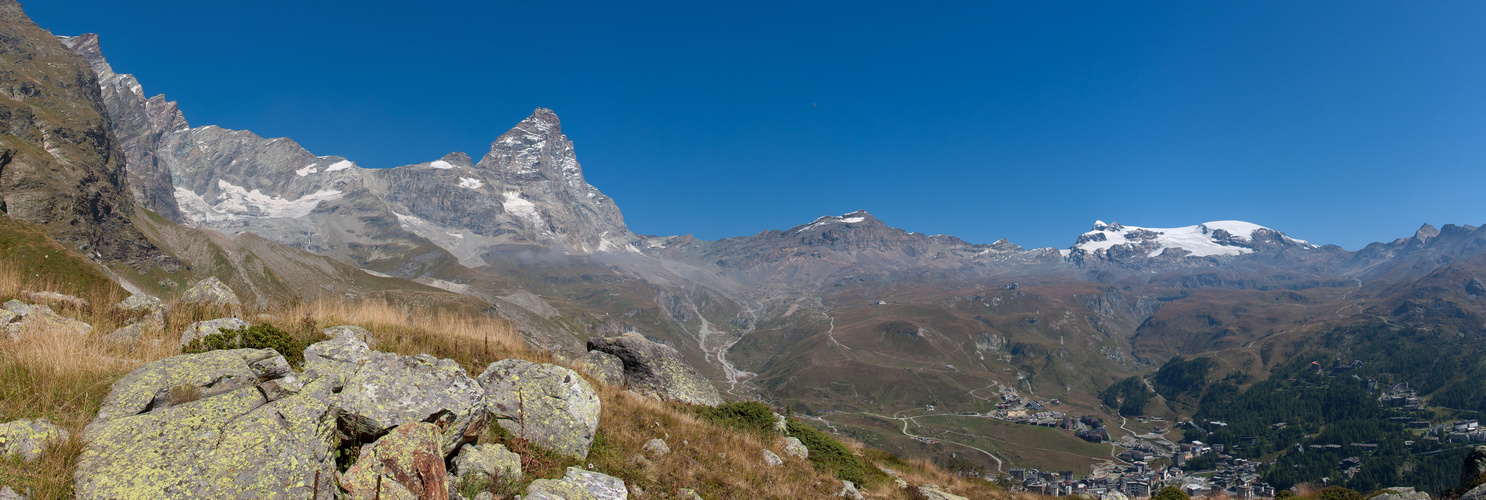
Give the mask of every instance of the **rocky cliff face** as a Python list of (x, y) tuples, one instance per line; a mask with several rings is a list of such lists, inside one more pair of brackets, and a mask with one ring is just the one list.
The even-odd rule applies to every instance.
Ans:
[(129, 192), (124, 153), (110, 128), (98, 79), (87, 62), (34, 24), (15, 2), (0, 2), (0, 212), (14, 219), (44, 226), (54, 237), (96, 259), (125, 262), (137, 266), (172, 263), (133, 226), (134, 199)]
[(132, 75), (115, 73), (103, 56), (97, 34), (86, 34), (78, 37), (59, 37), (65, 46), (84, 57), (97, 75), (105, 109), (113, 122), (112, 128), (126, 155), (131, 194), (139, 205), (177, 222), (185, 221), (176, 203), (169, 170), (160, 160), (156, 152), (164, 135), (190, 128), (175, 102), (166, 100), (162, 94), (146, 98), (142, 87)]

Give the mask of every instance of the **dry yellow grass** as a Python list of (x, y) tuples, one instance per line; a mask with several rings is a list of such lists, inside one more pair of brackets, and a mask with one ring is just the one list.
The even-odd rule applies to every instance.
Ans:
[[(80, 436), (117, 378), (146, 363), (178, 354), (179, 333), (191, 322), (235, 313), (254, 323), (271, 323), (282, 330), (313, 339), (321, 328), (344, 324), (366, 327), (379, 339), (378, 350), (408, 354), (426, 353), (458, 361), (476, 375), (490, 362), (512, 357), (541, 362), (556, 362), (549, 353), (530, 351), (508, 321), (381, 302), (320, 302), (292, 305), (256, 312), (171, 306), (163, 329), (146, 331), (133, 347), (111, 346), (101, 338), (129, 319), (109, 307), (123, 298), (116, 289), (83, 294), (94, 306), (89, 310), (58, 310), (95, 326), (87, 337), (42, 329), (25, 332), (18, 343), (0, 339), (0, 422), (23, 418), (47, 418), (73, 434), (68, 443), (46, 450), (40, 460), (28, 464), (15, 459), (0, 460), (0, 484), (8, 485), (36, 500), (72, 498), (72, 472), (83, 445)], [(647, 498), (676, 498), (679, 488), (692, 488), (708, 499), (767, 499), (828, 498), (840, 489), (840, 481), (805, 461), (784, 456), (780, 439), (740, 432), (703, 421), (683, 407), (640, 397), (620, 388), (606, 386), (591, 380), (603, 402), (599, 434), (588, 460), (580, 463), (552, 463), (528, 478), (561, 476), (565, 465), (583, 465), (616, 476), (647, 492)], [(925, 461), (903, 462), (848, 441), (858, 454), (900, 472), (913, 484), (933, 483), (970, 498), (1022, 499), (1031, 496), (1004, 492), (981, 480), (956, 477)], [(18, 297), (22, 292), (59, 289), (43, 280), (27, 280), (24, 274), (0, 264), (0, 301)], [(870, 498), (907, 499), (915, 497), (888, 482), (864, 491)], [(646, 440), (663, 437), (674, 452), (664, 457), (648, 457), (640, 450)], [(784, 466), (770, 467), (763, 462), (762, 450), (770, 449), (786, 460)]]

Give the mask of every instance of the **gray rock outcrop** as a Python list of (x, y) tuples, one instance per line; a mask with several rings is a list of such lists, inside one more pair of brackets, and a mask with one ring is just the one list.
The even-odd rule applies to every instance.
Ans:
[[(356, 438), (366, 440), (373, 439), (406, 422), (431, 422), (443, 429), (443, 453), (448, 454), (474, 439), (487, 420), (484, 400), (485, 390), (454, 361), (425, 355), (415, 357), (371, 351), (345, 383), (336, 410), (341, 429)], [(348, 339), (342, 338), (327, 342), (344, 342)]]
[(1383, 489), (1375, 495), (1368, 498), (1371, 500), (1430, 500), (1430, 495), (1424, 492), (1418, 491), (1411, 487), (1394, 487)]
[(528, 485), (524, 499), (529, 500), (627, 500), (628, 492), (624, 482), (618, 478), (576, 467), (569, 467), (563, 478), (553, 480), (549, 479), (539, 479)]
[(588, 382), (572, 370), (555, 365), (534, 363), (516, 359), (506, 359), (490, 364), (478, 378), (485, 391), (485, 407), (498, 424), (514, 435), (563, 455), (580, 458), (586, 457), (597, 428), (600, 409), (600, 399)]
[[(335, 423), (331, 409), (334, 396), (328, 383), (317, 380), (301, 385), (280, 369), (288, 363), (272, 350), (237, 349), (182, 355), (155, 361), (126, 375), (113, 385), (95, 420), (83, 431), (87, 445), (78, 459), (73, 483), (78, 499), (147, 498), (175, 499), (224, 497), (239, 498), (305, 499), (317, 491), (324, 500), (332, 497), (334, 473)], [(270, 384), (291, 390), (264, 391), (263, 385)]]
[(719, 393), (709, 380), (688, 364), (674, 348), (653, 342), (638, 333), (630, 332), (622, 336), (590, 339), (588, 345), (590, 350), (603, 352), (619, 358), (623, 364), (625, 384), (635, 392), (664, 400), (672, 400), (690, 404), (714, 406), (723, 402)]
[(77, 320), (58, 314), (47, 305), (32, 305), (16, 300), (9, 300), (4, 303), (4, 310), (9, 313), (7, 321), (0, 321), (4, 331), (11, 340), (18, 340), (29, 332), (50, 331), (79, 336), (86, 336), (91, 332), (92, 326), (85, 322)]

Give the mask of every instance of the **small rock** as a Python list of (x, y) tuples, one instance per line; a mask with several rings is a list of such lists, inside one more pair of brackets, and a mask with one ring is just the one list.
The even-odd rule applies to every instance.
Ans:
[(678, 497), (682, 500), (704, 500), (695, 490), (688, 488), (680, 488), (678, 491)]
[(886, 467), (876, 466), (879, 470), (890, 477), (895, 477), (893, 478), (901, 477), (901, 473), (893, 469), (885, 468)]
[(1391, 487), (1383, 490), (1368, 500), (1431, 500), (1428, 493), (1417, 491), (1411, 487)]
[(0, 500), (28, 500), (27, 498), (17, 493), (10, 486), (0, 487)]
[(644, 498), (645, 494), (644, 490), (640, 487), (638, 485), (628, 484), (627, 487), (630, 497), (638, 500)]
[(65, 306), (83, 311), (87, 311), (91, 310), (90, 304), (85, 300), (74, 296), (53, 292), (34, 292), (22, 291), (21, 297), (36, 304), (43, 304)]
[(477, 378), (485, 393), (485, 407), (498, 424), (513, 434), (541, 447), (575, 458), (586, 458), (598, 425), (601, 401), (596, 393), (586, 380), (570, 369), (555, 365), (534, 363), (517, 359), (507, 359), (493, 363)]
[(159, 298), (145, 294), (134, 294), (115, 305), (115, 308), (128, 312), (135, 313), (150, 313), (164, 310), (164, 304)]
[(498, 481), (517, 483), (522, 479), (521, 457), (500, 444), (491, 444), (475, 445), (467, 444), (462, 446), (453, 461), (453, 473), (466, 481), (470, 479), (481, 480), (492, 484)]
[(0, 309), (0, 326), (4, 326), (21, 317), (20, 315), (16, 313), (9, 310), (4, 309)]
[(353, 325), (340, 325), (323, 329), (322, 333), (329, 339), (348, 337), (364, 343), (370, 348), (376, 348), (377, 340), (369, 331), (361, 327)]
[(930, 484), (927, 484), (917, 487), (917, 491), (924, 497), (929, 500), (969, 500), (965, 497), (956, 495), (943, 491), (938, 485)]
[(798, 438), (792, 437), (783, 438), (785, 443), (784, 449), (784, 453), (789, 456), (793, 456), (802, 459), (807, 459), (809, 455), (809, 451)]
[(909, 485), (907, 481), (900, 477), (901, 478), (894, 478), (894, 486), (898, 489), (905, 490), (909, 488)]
[(775, 453), (769, 450), (762, 450), (762, 456), (765, 463), (770, 466), (779, 466), (783, 464), (783, 460)]
[(15, 299), (11, 299), (4, 302), (0, 307), (19, 316), (23, 316), (29, 313), (32, 306), (30, 305)]
[(239, 318), (229, 317), (197, 322), (193, 323), (184, 330), (180, 339), (180, 346), (184, 347), (194, 340), (201, 339), (211, 335), (223, 333), (223, 330), (232, 330), (246, 328), (253, 325)]
[(18, 456), (23, 460), (28, 462), (37, 460), (46, 447), (64, 442), (69, 438), (69, 433), (43, 418), (35, 420), (18, 420), (6, 423), (0, 425), (0, 456)]
[(232, 290), (215, 277), (210, 277), (197, 283), (183, 294), (180, 302), (191, 304), (211, 306), (240, 306), (241, 302)]
[(348, 499), (446, 499), (448, 493), (441, 432), (436, 425), (420, 422), (411, 422), (397, 427), (368, 446), (363, 447), (356, 463), (342, 475), (341, 486), (346, 489)]
[(622, 386), (624, 382), (623, 362), (618, 357), (599, 351), (590, 351), (577, 363), (580, 368), (606, 385), (615, 386)]
[(125, 347), (131, 347), (135, 345), (144, 332), (146, 325), (142, 322), (137, 322), (119, 328), (104, 336), (103, 340), (112, 344)]
[(863, 495), (859, 492), (854, 483), (850, 481), (842, 480), (842, 489), (835, 496), (849, 498), (853, 500), (864, 500)]
[(1486, 295), (1486, 283), (1483, 283), (1481, 279), (1477, 278), (1472, 278), (1466, 285), (1466, 290), (1469, 295), (1477, 296)]
[(576, 467), (569, 467), (563, 478), (554, 480), (548, 479), (539, 479), (528, 485), (524, 499), (529, 500), (626, 500), (628, 493), (625, 483), (620, 479), (600, 473), (589, 471)]
[(708, 379), (687, 363), (676, 349), (649, 340), (639, 333), (629, 332), (622, 336), (590, 339), (587, 344), (590, 350), (604, 352), (618, 357), (623, 364), (625, 384), (637, 393), (664, 400), (674, 400), (689, 404), (715, 406), (723, 402), (720, 394)]
[(784, 416), (777, 413), (773, 413), (774, 422), (773, 427), (774, 432), (781, 434), (788, 432), (788, 421)]
[(643, 451), (652, 456), (663, 456), (672, 452), (663, 439), (655, 438), (646, 442), (642, 447)]

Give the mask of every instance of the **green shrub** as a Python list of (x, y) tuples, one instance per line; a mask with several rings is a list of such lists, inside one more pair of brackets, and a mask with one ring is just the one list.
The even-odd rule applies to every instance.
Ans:
[(215, 350), (248, 348), (257, 349), (273, 349), (286, 358), (295, 367), (302, 365), (304, 358), (304, 351), (311, 342), (296, 337), (270, 324), (260, 324), (239, 329), (225, 329), (218, 333), (191, 341), (182, 351), (189, 353), (197, 353)]
[(1331, 486), (1322, 489), (1310, 496), (1315, 500), (1363, 500), (1364, 496), (1360, 493), (1351, 489), (1339, 486)]
[(725, 403), (716, 407), (700, 406), (690, 407), (694, 412), (704, 420), (720, 426), (757, 434), (761, 436), (774, 435), (774, 413), (770, 407), (759, 401)]
[(788, 421), (787, 435), (799, 439), (809, 451), (809, 460), (819, 468), (833, 473), (839, 478), (866, 487), (876, 480), (886, 476), (874, 467), (868, 466), (863, 460), (852, 453), (850, 449), (824, 432), (808, 425), (794, 421)]
[(1159, 491), (1158, 493), (1151, 498), (1151, 500), (1190, 500), (1190, 496), (1177, 487), (1171, 486), (1167, 486)]

